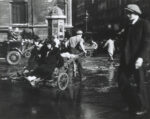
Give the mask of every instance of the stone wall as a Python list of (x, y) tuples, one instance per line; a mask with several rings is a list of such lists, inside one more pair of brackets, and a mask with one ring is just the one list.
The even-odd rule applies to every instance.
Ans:
[(8, 26), (10, 23), (10, 7), (9, 0), (0, 0), (0, 26), (4, 27), (2, 26)]
[[(66, 10), (70, 9), (70, 11), (72, 7), (70, 5), (69, 9), (67, 6), (68, 1), (73, 1), (71, 0), (0, 0), (0, 30), (3, 29), (8, 29), (9, 26), (18, 27), (22, 30), (26, 29), (28, 31), (32, 31), (36, 34), (37, 34), (42, 38), (40, 39), (45, 39), (47, 36), (47, 28), (48, 24), (46, 22), (46, 17), (48, 14), (48, 10), (54, 6), (54, 5), (58, 5), (62, 10), (65, 10), (64, 6), (65, 7), (66, 5), (67, 9)], [(21, 1), (27, 2), (27, 6), (28, 6), (27, 10), (28, 14), (27, 16), (28, 22), (24, 24), (12, 24), (11, 13), (11, 2), (15, 2), (14, 1), (20, 2)], [(69, 14), (71, 13), (67, 13), (67, 18), (69, 18), (69, 20), (66, 20), (66, 26), (72, 26), (72, 13), (70, 17)], [(69, 6), (71, 3), (72, 2), (69, 2)]]

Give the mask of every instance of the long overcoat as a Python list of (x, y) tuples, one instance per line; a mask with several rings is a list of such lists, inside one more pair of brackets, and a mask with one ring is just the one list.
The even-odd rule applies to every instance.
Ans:
[(122, 43), (123, 43), (122, 46), (121, 58), (120, 63), (120, 69), (126, 70), (130, 72), (135, 69), (135, 63), (138, 57), (143, 58), (144, 62), (146, 61), (150, 61), (149, 60), (150, 51), (149, 53), (150, 47), (150, 23), (146, 20), (140, 18), (133, 26), (132, 24), (128, 25), (127, 26), (123, 35), (123, 39), (124, 39)]

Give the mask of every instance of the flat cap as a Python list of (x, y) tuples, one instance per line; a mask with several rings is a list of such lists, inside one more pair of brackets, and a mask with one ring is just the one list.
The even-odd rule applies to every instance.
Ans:
[(78, 35), (84, 34), (83, 33), (83, 31), (82, 30), (79, 30), (75, 33)]
[(142, 13), (142, 12), (138, 5), (134, 4), (128, 4), (125, 9), (126, 10), (136, 14), (141, 15)]

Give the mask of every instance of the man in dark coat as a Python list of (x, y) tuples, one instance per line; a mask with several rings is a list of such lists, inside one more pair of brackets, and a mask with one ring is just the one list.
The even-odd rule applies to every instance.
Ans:
[(41, 58), (41, 52), (40, 52), (43, 45), (40, 41), (37, 41), (40, 39), (36, 39), (34, 42), (34, 46), (32, 50), (31, 51), (31, 55), (29, 59), (28, 60), (28, 64), (26, 68), (29, 70), (33, 70), (38, 66), (39, 66)]
[(43, 56), (42, 61), (34, 70), (26, 74), (27, 77), (25, 77), (30, 83), (32, 86), (36, 86), (36, 82), (38, 82), (44, 79), (45, 81), (48, 80), (46, 81), (52, 80), (52, 74), (57, 66), (59, 68), (63, 66), (64, 62), (63, 58), (61, 57), (59, 49), (55, 47), (55, 43), (51, 40), (50, 40), (46, 42), (44, 47), (48, 47), (43, 49), (46, 49), (45, 55)]
[(60, 54), (60, 53), (59, 49), (58, 49), (54, 47), (54, 43), (51, 41), (50, 41), (46, 43), (48, 50), (44, 59), (43, 58), (43, 62), (32, 72), (32, 75), (34, 75), (38, 77), (44, 78), (46, 80), (51, 80), (51, 76), (53, 72), (56, 67), (62, 67), (64, 63), (64, 61)]
[(137, 115), (141, 115), (145, 113), (148, 108), (148, 102), (146, 89), (144, 85), (144, 76), (143, 63), (146, 61), (150, 45), (150, 23), (147, 21), (139, 17), (141, 13), (140, 9), (137, 5), (133, 4), (129, 4), (125, 9), (126, 15), (129, 21), (129, 24), (127, 24), (123, 35), (125, 37), (124, 38), (121, 57), (120, 61), (120, 65), (118, 75), (118, 85), (122, 95), (127, 104), (129, 109)]

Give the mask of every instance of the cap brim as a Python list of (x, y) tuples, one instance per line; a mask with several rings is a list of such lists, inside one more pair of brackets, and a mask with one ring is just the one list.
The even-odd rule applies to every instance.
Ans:
[(78, 35), (82, 35), (84, 33), (77, 33)]
[(136, 14), (140, 15), (142, 13), (139, 13), (133, 10), (128, 8), (124, 8), (125, 10), (130, 12)]

